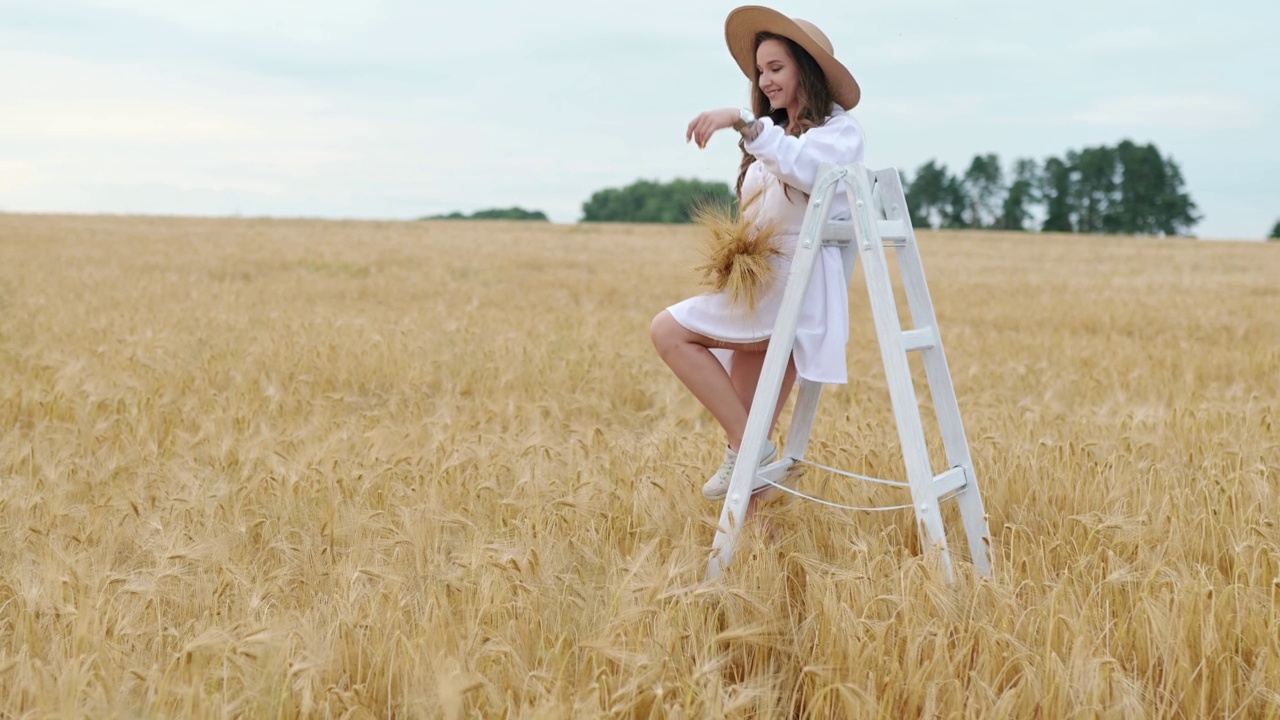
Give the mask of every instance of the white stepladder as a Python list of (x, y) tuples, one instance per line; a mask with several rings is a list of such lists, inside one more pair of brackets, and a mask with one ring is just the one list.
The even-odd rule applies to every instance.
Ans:
[[(954, 575), (939, 503), (952, 497), (957, 501), (975, 570), (990, 574), (989, 529), (903, 190), (896, 169), (869, 171), (862, 165), (822, 167), (811, 194), (776, 323), (765, 357), (738, 457), (760, 457), (793, 346), (803, 298), (823, 245), (841, 247), (846, 286), (860, 254), (908, 479), (905, 483), (868, 478), (836, 470), (841, 474), (910, 489), (912, 505), (850, 509), (883, 510), (913, 508), (923, 547), (938, 549), (948, 579)], [(805, 497), (781, 483), (804, 459), (816, 415), (822, 384), (801, 379), (796, 404), (781, 460), (760, 467), (747, 461), (736, 464), (724, 503), (709, 562), (708, 579), (716, 578), (729, 563), (753, 492), (774, 487)], [(907, 353), (921, 351), (945, 452), (948, 468), (936, 476), (932, 468)], [(894, 247), (914, 328), (901, 328), (884, 247)], [(842, 181), (853, 217), (848, 221), (828, 220), (831, 198)]]

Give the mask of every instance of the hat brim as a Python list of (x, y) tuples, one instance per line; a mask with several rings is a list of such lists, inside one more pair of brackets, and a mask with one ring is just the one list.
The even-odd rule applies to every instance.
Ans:
[(726, 41), (732, 56), (748, 79), (755, 82), (757, 78), (755, 37), (763, 31), (783, 36), (795, 42), (807, 51), (817, 62), (823, 71), (836, 103), (846, 110), (852, 109), (860, 100), (860, 87), (850, 71), (813, 37), (792, 19), (772, 9), (759, 6), (743, 6), (732, 11), (726, 19), (725, 28)]

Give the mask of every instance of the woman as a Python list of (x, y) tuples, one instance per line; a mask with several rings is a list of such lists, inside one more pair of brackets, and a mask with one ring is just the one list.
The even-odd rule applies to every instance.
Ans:
[[(727, 293), (707, 293), (673, 305), (654, 317), (650, 334), (660, 356), (725, 429), (728, 446), (724, 463), (703, 487), (704, 497), (718, 501), (726, 494), (803, 219), (820, 166), (829, 163), (847, 165), (863, 161), (863, 132), (848, 111), (858, 103), (861, 90), (849, 70), (834, 57), (830, 41), (815, 25), (762, 7), (748, 6), (732, 11), (726, 21), (726, 37), (731, 54), (752, 83), (752, 111), (730, 108), (702, 112), (687, 126), (687, 138), (703, 149), (716, 131), (732, 128), (741, 134), (742, 159), (736, 189), (745, 216), (757, 228), (770, 227), (781, 255), (776, 261), (771, 283), (750, 313), (732, 303)], [(848, 337), (848, 299), (839, 249), (824, 246), (805, 296), (794, 347), (773, 420), (774, 426), (796, 377), (824, 383), (847, 383), (845, 347)], [(851, 217), (843, 188), (837, 188), (829, 215), (836, 220)], [(767, 440), (761, 466), (772, 460), (778, 447)]]

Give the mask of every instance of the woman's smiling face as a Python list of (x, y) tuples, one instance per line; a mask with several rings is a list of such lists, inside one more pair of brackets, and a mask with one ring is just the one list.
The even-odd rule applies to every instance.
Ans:
[(768, 39), (761, 43), (756, 51), (757, 69), (759, 73), (758, 85), (769, 100), (774, 109), (794, 109), (800, 84), (799, 69), (786, 44), (779, 39)]

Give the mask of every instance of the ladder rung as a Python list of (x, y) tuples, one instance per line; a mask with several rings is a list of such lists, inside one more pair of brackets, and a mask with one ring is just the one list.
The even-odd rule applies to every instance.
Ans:
[(904, 348), (907, 352), (931, 348), (936, 345), (936, 334), (932, 327), (923, 327), (903, 332), (902, 336)]
[(784, 457), (783, 459), (772, 462), (760, 468), (757, 473), (757, 477), (764, 478), (776, 483), (786, 479), (795, 464), (794, 460)]
[[(825, 226), (823, 234), (823, 245), (847, 246), (854, 240), (854, 227), (852, 221), (828, 221)], [(877, 228), (883, 244), (896, 247), (900, 247), (905, 244), (906, 236), (906, 227), (904, 222), (900, 220), (877, 220)]]
[(878, 230), (882, 240), (887, 243), (901, 243), (905, 241), (907, 233), (905, 223), (901, 220), (877, 220)]
[(852, 242), (854, 236), (853, 221), (828, 221), (825, 226), (825, 230), (823, 236), (823, 245), (847, 245)]
[(967, 483), (966, 475), (963, 467), (957, 466), (941, 474), (934, 478), (934, 492), (937, 497), (941, 497), (951, 492), (964, 488)]
[(769, 483), (779, 484), (791, 480), (793, 475), (800, 470), (799, 464), (795, 460), (784, 457), (783, 459), (773, 462), (760, 468), (753, 480), (752, 494), (769, 487), (773, 487)]

